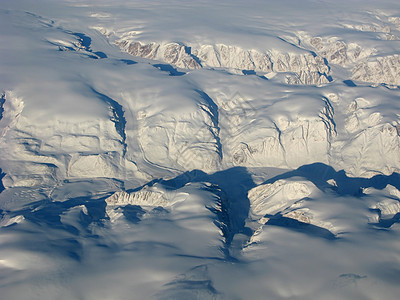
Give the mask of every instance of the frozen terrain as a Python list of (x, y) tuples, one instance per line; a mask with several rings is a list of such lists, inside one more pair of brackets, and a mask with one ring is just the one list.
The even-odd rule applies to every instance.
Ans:
[(17, 1), (3, 0), (0, 12), (0, 299), (9, 299), (397, 299), (400, 288), (400, 9), (397, 1), (313, 1), (212, 1), (60, 0)]

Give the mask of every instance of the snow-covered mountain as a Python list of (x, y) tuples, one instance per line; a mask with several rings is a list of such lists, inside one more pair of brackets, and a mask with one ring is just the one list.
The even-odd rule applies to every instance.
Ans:
[(6, 1), (0, 11), (0, 178), (0, 293), (7, 299), (263, 299), (395, 299), (399, 291), (400, 141), (400, 9), (395, 1), (257, 1), (201, 1), (194, 3), (179, 1), (95, 1), (73, 0), (24, 2)]

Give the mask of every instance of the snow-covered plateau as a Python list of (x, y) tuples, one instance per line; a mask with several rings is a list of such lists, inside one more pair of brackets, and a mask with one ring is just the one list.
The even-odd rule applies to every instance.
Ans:
[(397, 299), (400, 289), (400, 7), (395, 0), (372, 1), (316, 0), (248, 1), (110, 0), (2, 0), (0, 11), (0, 299), (80, 299)]

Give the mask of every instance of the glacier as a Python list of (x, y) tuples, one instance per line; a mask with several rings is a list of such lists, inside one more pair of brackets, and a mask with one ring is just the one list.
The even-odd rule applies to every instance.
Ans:
[(6, 299), (383, 299), (395, 299), (399, 292), (400, 156), (400, 12), (396, 1), (303, 1), (285, 0), (278, 2), (253, 0), (188, 3), (176, 0), (161, 1), (117, 0), (6, 1), (0, 11), (0, 209), (0, 294)]

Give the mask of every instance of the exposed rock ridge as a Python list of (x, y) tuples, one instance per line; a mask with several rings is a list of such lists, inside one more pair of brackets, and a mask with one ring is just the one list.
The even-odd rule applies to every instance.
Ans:
[(329, 82), (329, 69), (322, 57), (314, 55), (308, 52), (303, 54), (293, 53), (283, 53), (274, 50), (262, 52), (253, 49), (249, 50), (239, 47), (231, 45), (218, 44), (214, 45), (202, 45), (199, 47), (190, 47), (183, 44), (174, 42), (170, 43), (156, 43), (158, 42), (144, 43), (137, 41), (124, 39), (120, 39), (115, 42), (122, 50), (134, 56), (156, 60), (160, 60), (180, 68), (190, 69), (209, 68), (224, 68), (238, 72), (239, 71), (252, 71), (264, 73), (276, 72), (279, 73), (293, 73), (294, 76), (288, 76), (287, 83), (292, 84), (298, 84), (317, 85), (324, 84)]

